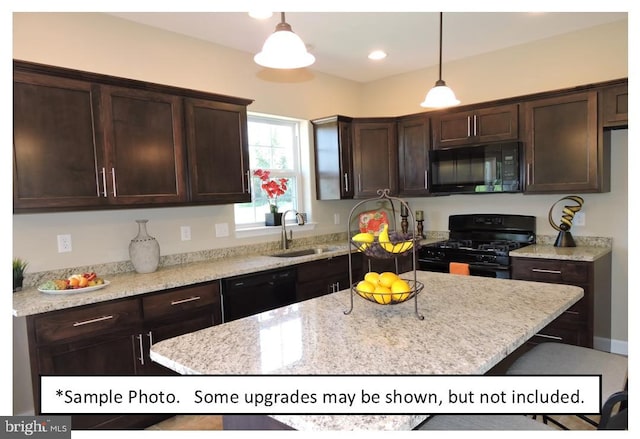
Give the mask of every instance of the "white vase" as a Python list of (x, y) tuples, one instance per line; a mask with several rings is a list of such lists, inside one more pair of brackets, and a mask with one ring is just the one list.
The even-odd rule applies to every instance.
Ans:
[(135, 220), (138, 224), (138, 235), (132, 239), (129, 248), (130, 258), (136, 272), (141, 273), (150, 273), (156, 271), (159, 263), (160, 255), (160, 249), (157, 240), (153, 237), (148, 235), (146, 227), (147, 219)]

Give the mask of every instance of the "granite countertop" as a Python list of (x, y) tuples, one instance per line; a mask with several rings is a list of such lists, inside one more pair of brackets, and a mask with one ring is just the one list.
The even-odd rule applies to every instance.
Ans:
[(612, 251), (610, 247), (594, 246), (558, 247), (548, 244), (534, 244), (509, 252), (510, 257), (535, 258), (569, 260), (578, 261), (594, 261), (606, 255)]
[[(486, 372), (582, 297), (583, 289), (573, 286), (524, 281), (461, 276), (417, 271), (417, 280), (426, 286), (417, 297), (418, 311), (426, 317), (422, 321), (415, 316), (413, 299), (399, 305), (383, 306), (368, 302), (357, 296), (353, 297), (354, 309), (348, 316), (342, 313), (349, 309), (350, 289), (342, 291), (156, 343), (151, 348), (151, 359), (181, 374), (482, 374)], [(428, 417), (421, 415), (370, 416), (295, 416), (273, 415), (274, 419), (300, 430), (410, 430)]]
[[(224, 278), (267, 270), (282, 268), (307, 262), (348, 254), (350, 250), (345, 242), (313, 246), (313, 248), (326, 248), (331, 250), (323, 253), (289, 258), (276, 257), (260, 254), (210, 259), (206, 261), (187, 263), (159, 268), (156, 272), (145, 274), (129, 272), (104, 276), (110, 283), (106, 288), (90, 292), (53, 295), (39, 292), (35, 286), (13, 294), (13, 316), (19, 317), (96, 303), (205, 282), (218, 280)], [(436, 240), (422, 240), (423, 245)]]

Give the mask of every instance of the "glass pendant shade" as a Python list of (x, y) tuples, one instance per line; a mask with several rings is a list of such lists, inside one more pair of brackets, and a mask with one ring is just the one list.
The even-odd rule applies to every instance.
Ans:
[(427, 94), (424, 101), (420, 105), (426, 108), (441, 108), (458, 105), (460, 102), (456, 97), (452, 89), (448, 87), (444, 81), (438, 80), (435, 85)]
[(315, 57), (311, 54), (307, 52), (306, 47), (302, 39), (293, 32), (290, 25), (284, 22), (284, 13), (283, 15), (282, 22), (277, 25), (275, 32), (268, 37), (263, 46), (262, 51), (254, 56), (254, 61), (258, 64), (265, 67), (277, 69), (295, 69), (309, 66), (315, 62)]

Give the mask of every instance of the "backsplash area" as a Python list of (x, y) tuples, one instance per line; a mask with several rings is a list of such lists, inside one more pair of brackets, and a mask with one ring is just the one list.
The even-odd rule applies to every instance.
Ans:
[[(160, 256), (159, 268), (223, 258), (238, 257), (245, 255), (265, 254), (280, 250), (280, 241), (272, 241), (263, 243), (177, 254)], [(134, 268), (130, 260), (126, 261), (66, 268), (57, 270), (31, 273), (25, 273), (24, 287), (33, 287), (51, 279), (64, 279), (76, 273), (95, 272), (102, 276), (112, 274), (133, 272)], [(305, 248), (339, 242), (344, 243), (347, 239), (347, 232), (297, 238), (293, 243), (291, 248)], [(604, 237), (593, 237), (573, 236), (577, 246), (606, 247), (612, 247), (612, 238)], [(448, 231), (425, 231), (425, 238), (429, 240), (444, 240), (448, 238)], [(557, 236), (550, 235), (536, 235), (536, 243), (542, 245), (553, 245)]]

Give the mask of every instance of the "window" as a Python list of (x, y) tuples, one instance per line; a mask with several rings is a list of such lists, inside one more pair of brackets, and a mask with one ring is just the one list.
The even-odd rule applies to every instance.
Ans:
[[(264, 225), (265, 218), (264, 214), (269, 212), (270, 200), (261, 188), (262, 181), (252, 173), (257, 169), (268, 170), (271, 178), (288, 178), (287, 189), (285, 194), (277, 198), (278, 211), (282, 213), (290, 209), (298, 209), (299, 196), (301, 180), (299, 134), (299, 121), (262, 115), (256, 115), (248, 114), (248, 139), (250, 155), (250, 167), (252, 178), (252, 203), (235, 204), (235, 221), (237, 226), (246, 227)], [(288, 216), (287, 220), (293, 220), (294, 216)]]

